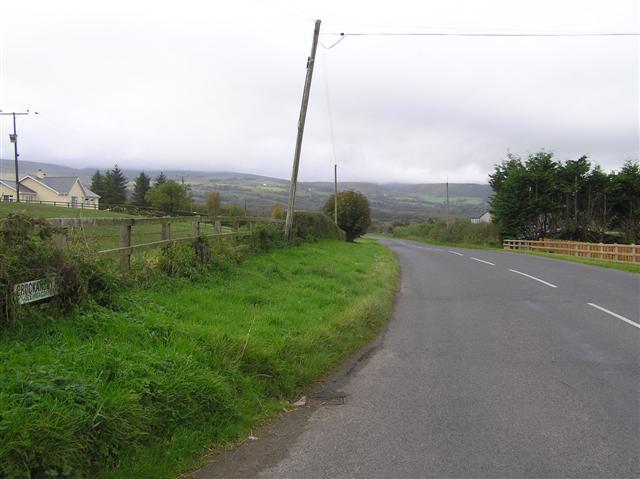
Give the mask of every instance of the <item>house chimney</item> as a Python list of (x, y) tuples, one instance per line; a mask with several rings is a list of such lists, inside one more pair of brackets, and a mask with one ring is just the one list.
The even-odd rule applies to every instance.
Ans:
[(36, 173), (36, 177), (39, 179), (42, 179), (46, 177), (46, 173), (41, 169), (39, 168)]

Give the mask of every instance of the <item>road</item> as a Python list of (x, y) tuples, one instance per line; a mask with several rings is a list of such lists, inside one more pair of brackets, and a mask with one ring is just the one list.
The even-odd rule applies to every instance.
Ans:
[(340, 386), (339, 401), (329, 401), (310, 409), (299, 426), (285, 426), (296, 433), (277, 433), (263, 444), (258, 440), (237, 449), (223, 465), (206, 467), (201, 477), (317, 478), (640, 478), (640, 275), (550, 259), (501, 252), (429, 246), (418, 242), (382, 239), (397, 255), (401, 264), (401, 285), (392, 319), (380, 345)]

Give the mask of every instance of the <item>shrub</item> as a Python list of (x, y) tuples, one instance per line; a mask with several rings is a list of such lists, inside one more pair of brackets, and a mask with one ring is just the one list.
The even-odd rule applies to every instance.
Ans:
[(37, 305), (18, 306), (13, 295), (13, 285), (53, 275), (57, 276), (57, 294), (48, 302), (48, 307), (53, 307), (63, 311), (68, 310), (88, 300), (92, 300), (100, 304), (108, 304), (119, 283), (113, 268), (107, 262), (92, 255), (84, 249), (71, 247), (62, 249), (54, 245), (53, 236), (56, 232), (42, 223), (23, 214), (10, 214), (0, 225), (0, 324), (25, 313)]
[[(345, 232), (347, 241), (352, 242), (356, 238), (366, 233), (371, 221), (368, 201), (365, 195), (356, 191), (343, 191), (338, 194), (338, 226)], [(335, 195), (332, 195), (327, 201), (322, 209), (332, 220), (334, 217), (334, 211)]]
[(293, 219), (292, 237), (300, 239), (304, 241), (312, 241), (322, 239), (344, 239), (344, 232), (337, 227), (331, 218), (324, 214), (319, 212), (295, 212)]
[(392, 229), (393, 237), (404, 238), (416, 238), (431, 241), (445, 243), (458, 243), (488, 246), (499, 246), (500, 243), (498, 231), (495, 225), (491, 223), (486, 223), (472, 224), (467, 220), (461, 219), (457, 219), (448, 227), (443, 221), (432, 221), (404, 226), (398, 226)]

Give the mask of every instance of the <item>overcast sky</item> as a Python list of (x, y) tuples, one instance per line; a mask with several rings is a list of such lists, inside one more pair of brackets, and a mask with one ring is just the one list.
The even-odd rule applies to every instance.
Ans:
[[(78, 167), (131, 167), (245, 172), (289, 178), (301, 96), (315, 17), (323, 20), (321, 42), (328, 47), (339, 38), (330, 32), (639, 32), (638, 0), (482, 0), (363, 1), (331, 0), (140, 1), (0, 0), (0, 110), (38, 110), (41, 114), (18, 119), (22, 160), (53, 162)], [(639, 157), (639, 37), (484, 37), (350, 36), (330, 50), (319, 46), (299, 173), (302, 180), (331, 180), (335, 149), (341, 179), (362, 181), (441, 182), (486, 182), (488, 173), (509, 151), (525, 155), (545, 147), (564, 160), (587, 154), (608, 171)], [(0, 117), (1, 157), (12, 158), (7, 117)]]

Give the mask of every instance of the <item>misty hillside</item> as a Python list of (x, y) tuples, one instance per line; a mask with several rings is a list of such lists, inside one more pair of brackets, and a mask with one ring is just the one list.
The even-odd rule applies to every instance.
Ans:
[[(268, 214), (273, 203), (287, 204), (289, 180), (242, 173), (175, 170), (162, 170), (168, 178), (190, 184), (195, 201), (203, 202), (209, 192), (219, 191), (223, 202), (236, 204), (243, 207), (246, 201), (247, 209), (256, 214)], [(380, 184), (364, 182), (346, 182), (338, 184), (341, 190), (351, 189), (361, 191), (369, 198), (374, 221), (408, 220), (419, 221), (446, 214), (446, 187), (444, 183), (422, 184), (404, 184), (398, 183)], [(488, 185), (476, 184), (449, 184), (449, 190), (452, 215), (465, 217), (478, 216), (486, 211), (491, 189)], [(319, 210), (333, 191), (333, 182), (299, 182), (295, 208), (311, 210)], [(39, 167), (50, 176), (78, 176), (88, 184), (96, 168), (78, 169), (56, 164), (20, 161), (20, 176), (34, 173)], [(13, 178), (13, 160), (0, 160), (0, 178)], [(123, 173), (132, 181), (142, 170), (123, 168)], [(160, 170), (144, 170), (152, 179), (159, 174)]]

